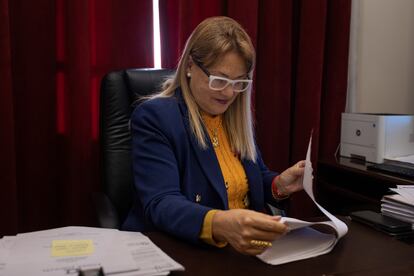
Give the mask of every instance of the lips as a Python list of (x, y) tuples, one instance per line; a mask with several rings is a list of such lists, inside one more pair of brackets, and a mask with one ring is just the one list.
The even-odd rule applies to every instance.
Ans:
[(226, 105), (229, 101), (228, 100), (224, 100), (216, 99), (217, 102), (223, 105)]

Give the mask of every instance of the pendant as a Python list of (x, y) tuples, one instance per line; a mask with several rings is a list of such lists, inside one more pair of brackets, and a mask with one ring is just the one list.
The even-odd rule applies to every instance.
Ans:
[(218, 147), (219, 145), (219, 141), (217, 131), (219, 130), (215, 129), (214, 128), (213, 133), (211, 140), (213, 145), (213, 147)]
[(217, 136), (213, 136), (212, 139), (212, 143), (213, 147), (218, 147), (219, 145), (219, 141)]

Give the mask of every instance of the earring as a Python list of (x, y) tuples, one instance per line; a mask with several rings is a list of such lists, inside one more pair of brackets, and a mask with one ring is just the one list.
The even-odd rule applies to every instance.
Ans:
[(190, 78), (191, 78), (191, 73), (189, 72), (187, 72), (187, 77)]

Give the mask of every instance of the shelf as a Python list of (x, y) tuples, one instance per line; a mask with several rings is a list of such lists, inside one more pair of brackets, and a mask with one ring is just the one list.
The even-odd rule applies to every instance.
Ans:
[(319, 202), (325, 207), (338, 214), (346, 215), (350, 212), (356, 210), (368, 209), (376, 211), (380, 211), (380, 201), (383, 195), (391, 193), (389, 189), (398, 185), (414, 185), (414, 180), (406, 179), (380, 173), (375, 171), (367, 170), (366, 164), (351, 162), (350, 158), (342, 158), (329, 160), (324, 158), (318, 162), (315, 184), (316, 188), (315, 192)]

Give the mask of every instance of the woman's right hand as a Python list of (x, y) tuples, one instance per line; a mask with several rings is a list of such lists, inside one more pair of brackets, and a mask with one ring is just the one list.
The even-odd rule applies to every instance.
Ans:
[(252, 240), (268, 242), (271, 242), (283, 236), (288, 230), (287, 226), (280, 221), (281, 217), (279, 216), (272, 216), (251, 210), (239, 209), (231, 209), (233, 210), (219, 211), (214, 215), (212, 222), (212, 231), (214, 239), (219, 242), (227, 242), (238, 251), (244, 254), (251, 255), (257, 255), (263, 252), (268, 247), (261, 247), (251, 243)]

